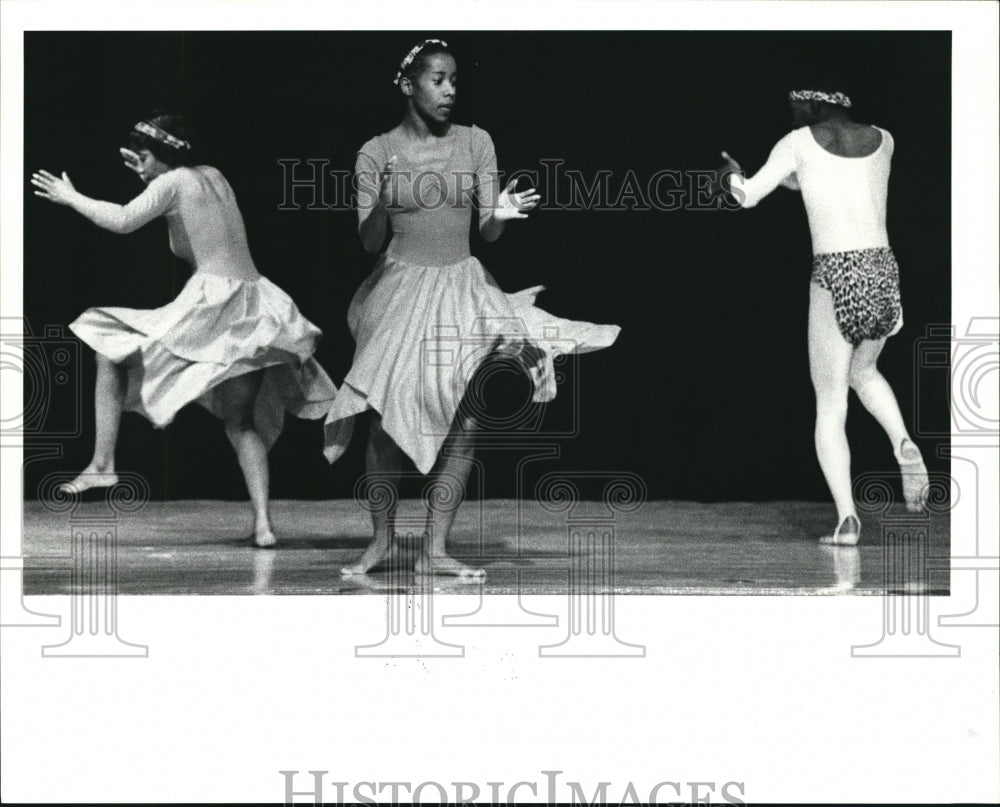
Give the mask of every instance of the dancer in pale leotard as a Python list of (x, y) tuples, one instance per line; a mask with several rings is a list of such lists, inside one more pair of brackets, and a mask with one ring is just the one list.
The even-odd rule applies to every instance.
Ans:
[(775, 145), (765, 165), (751, 179), (744, 179), (739, 164), (723, 151), (726, 164), (720, 172), (729, 175), (732, 191), (743, 207), (752, 207), (780, 185), (802, 192), (810, 227), (814, 254), (809, 313), (809, 361), (817, 404), (815, 442), (819, 461), (838, 511), (838, 525), (831, 535), (822, 536), (821, 543), (856, 545), (861, 533), (851, 489), (850, 454), (845, 428), (849, 389), (854, 389), (866, 409), (877, 419), (889, 438), (902, 473), (905, 500), (910, 511), (920, 511), (927, 496), (927, 475), (919, 449), (909, 436), (893, 391), (876, 366), (887, 338), (902, 328), (898, 270), (886, 231), (886, 201), (893, 141), (889, 131), (850, 120), (850, 98), (833, 88), (793, 91), (789, 98), (796, 128)]
[[(479, 202), (479, 232), (487, 241), (498, 238), (508, 220), (522, 219), (538, 204), (538, 193), (498, 187), (493, 141), (484, 130), (450, 123), (456, 95), (456, 62), (444, 43), (430, 39), (415, 47), (402, 63), (396, 79), (407, 105), (405, 118), (394, 130), (365, 142), (357, 157), (359, 232), (366, 249), (374, 255), (392, 235), (371, 276), (358, 290), (347, 317), (358, 344), (354, 361), (327, 419), (327, 455), (331, 462), (344, 453), (354, 416), (373, 409), (367, 456), (367, 470), (394, 484), (405, 454), (423, 475), (434, 471), (448, 495), (428, 512), (425, 545), (417, 570), (464, 575), (481, 574), (448, 556), (444, 548), (472, 463), (475, 416), (459, 409), (471, 376), (494, 349), (520, 351), (536, 385), (535, 401), (554, 397), (553, 355), (573, 341), (576, 352), (600, 349), (614, 343), (619, 327), (570, 321), (551, 316), (532, 304), (541, 287), (505, 295), (470, 251), (469, 235), (473, 201)], [(344, 569), (343, 574), (363, 574), (388, 556), (392, 543), (394, 508), (372, 506), (374, 537), (360, 560)]]
[(39, 171), (31, 178), (39, 197), (73, 208), (95, 224), (116, 233), (130, 233), (161, 215), (167, 218), (172, 252), (190, 263), (194, 272), (175, 301), (159, 309), (90, 308), (69, 327), (97, 353), (96, 436), (93, 458), (85, 470), (64, 488), (73, 493), (116, 484), (115, 450), (122, 411), (137, 411), (162, 429), (184, 405), (196, 401), (222, 419), (247, 484), (254, 513), (253, 543), (263, 548), (275, 545), (268, 505), (269, 478), (267, 452), (281, 431), (285, 410), (308, 419), (323, 419), (334, 397), (336, 388), (312, 356), (322, 333), (302, 316), (286, 293), (258, 273), (249, 253), (243, 221), (231, 187), (219, 171), (206, 165), (188, 166), (191, 148), (178, 117), (161, 114), (137, 123), (130, 137), (130, 149), (120, 149), (126, 163), (147, 185), (145, 191), (125, 206), (91, 199), (76, 191), (68, 176)]

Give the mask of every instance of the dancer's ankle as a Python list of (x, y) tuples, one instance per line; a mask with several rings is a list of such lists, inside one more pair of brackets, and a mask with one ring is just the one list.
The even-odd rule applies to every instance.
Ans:
[(113, 459), (110, 461), (96, 458), (94, 457), (82, 473), (112, 474), (115, 473), (115, 464)]
[(856, 546), (860, 538), (861, 524), (856, 514), (852, 513), (848, 513), (840, 519), (837, 527), (833, 533), (822, 536), (819, 541), (821, 544), (847, 546)]
[(922, 462), (922, 456), (920, 450), (910, 438), (906, 437), (900, 443), (896, 451), (896, 456), (897, 462), (901, 465), (915, 464)]
[(839, 523), (837, 529), (837, 534), (852, 533), (860, 533), (860, 521), (856, 513), (849, 513), (842, 518)]

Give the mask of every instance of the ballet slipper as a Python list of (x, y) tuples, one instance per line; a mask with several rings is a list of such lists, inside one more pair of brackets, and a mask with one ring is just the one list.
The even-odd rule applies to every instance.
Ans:
[(86, 470), (77, 476), (73, 481), (59, 485), (58, 490), (64, 494), (79, 495), (90, 489), (111, 487), (117, 484), (119, 480), (117, 474), (113, 472), (108, 473)]
[(854, 515), (846, 516), (832, 535), (824, 535), (819, 539), (819, 543), (824, 545), (855, 546), (859, 542), (861, 530), (861, 526), (858, 518)]
[(901, 473), (904, 498), (909, 512), (919, 512), (923, 510), (926, 504), (929, 483), (927, 471), (920, 452), (916, 445), (908, 439), (903, 439), (897, 457)]

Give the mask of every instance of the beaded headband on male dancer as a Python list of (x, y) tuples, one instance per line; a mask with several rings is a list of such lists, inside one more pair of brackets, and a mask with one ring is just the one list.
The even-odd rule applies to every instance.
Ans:
[(438, 44), (445, 48), (449, 47), (443, 40), (435, 39), (427, 39), (416, 45), (406, 56), (401, 63), (393, 83), (398, 85), (400, 80), (406, 70), (412, 63), (418, 54), (427, 46), (433, 44)]
[(848, 108), (852, 106), (850, 98), (841, 92), (829, 93), (821, 91), (809, 90), (797, 90), (789, 92), (789, 101), (819, 101)]
[(147, 121), (140, 121), (134, 125), (134, 130), (152, 138), (176, 149), (191, 149), (190, 143), (174, 136), (157, 126)]

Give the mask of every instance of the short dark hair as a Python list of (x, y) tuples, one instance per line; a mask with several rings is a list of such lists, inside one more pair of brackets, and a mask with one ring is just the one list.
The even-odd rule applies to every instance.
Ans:
[[(193, 148), (177, 148), (142, 132), (133, 129), (129, 136), (129, 147), (135, 151), (146, 149), (156, 158), (170, 167), (176, 167), (192, 164), (192, 154)], [(190, 133), (182, 118), (178, 115), (162, 110), (156, 110), (143, 120), (173, 136), (190, 144)]]

